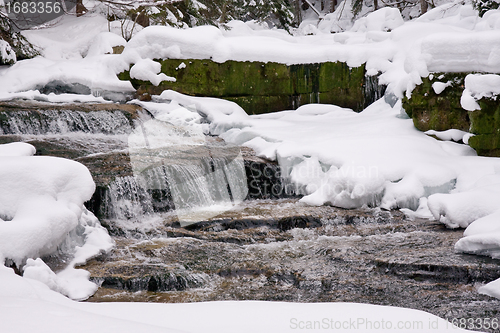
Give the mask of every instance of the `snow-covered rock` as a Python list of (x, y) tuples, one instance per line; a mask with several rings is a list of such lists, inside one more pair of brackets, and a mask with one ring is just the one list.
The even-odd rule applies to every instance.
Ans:
[[(90, 199), (95, 189), (95, 185), (87, 168), (78, 162), (54, 157), (30, 156), (35, 152), (33, 146), (23, 143), (0, 145), (0, 259), (2, 263), (14, 263), (17, 267), (26, 269), (27, 277), (41, 280), (53, 289), (62, 292), (73, 299), (85, 299), (95, 292), (96, 285), (88, 281), (88, 273), (80, 270), (75, 270), (74, 266), (85, 262), (85, 260), (111, 248), (113, 244), (105, 229), (101, 227), (94, 215), (85, 209), (84, 202)], [(68, 267), (57, 276), (41, 261), (36, 258), (56, 253), (58, 250), (73, 258)]]

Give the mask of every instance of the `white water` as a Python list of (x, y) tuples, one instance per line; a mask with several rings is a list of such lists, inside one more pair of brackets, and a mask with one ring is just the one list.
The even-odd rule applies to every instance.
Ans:
[(126, 116), (121, 111), (95, 111), (87, 112), (68, 110), (53, 110), (41, 109), (39, 110), (31, 110), (9, 111), (3, 113), (7, 119), (0, 124), (0, 134), (30, 134), (34, 135), (47, 134), (64, 134), (72, 132), (80, 132), (96, 134), (100, 133), (105, 134), (127, 134), (132, 131), (132, 127)]

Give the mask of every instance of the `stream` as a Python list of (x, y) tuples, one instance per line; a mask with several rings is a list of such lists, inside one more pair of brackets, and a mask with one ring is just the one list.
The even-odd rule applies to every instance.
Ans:
[[(376, 208), (346, 210), (328, 206), (310, 207), (299, 202), (300, 192), (280, 177), (279, 165), (255, 156), (249, 148), (229, 146), (217, 137), (204, 137), (203, 142), (188, 146), (176, 144), (174, 149), (156, 151), (146, 167), (134, 162), (141, 153), (131, 154), (129, 139), (142, 121), (145, 112), (138, 106), (127, 104), (55, 104), (27, 101), (0, 102), (0, 143), (23, 141), (35, 145), (38, 154), (69, 158), (87, 165), (98, 187), (93, 197), (86, 205), (108, 230), (117, 244), (112, 251), (90, 260), (83, 268), (91, 273), (91, 279), (101, 286), (88, 302), (188, 302), (226, 300), (258, 300), (304, 302), (355, 302), (397, 306), (423, 310), (449, 320), (456, 318), (498, 318), (500, 300), (479, 294), (476, 288), (500, 277), (500, 261), (485, 257), (456, 253), (453, 246), (462, 236), (464, 230), (450, 230), (439, 222), (420, 219), (412, 220), (399, 211), (386, 211)], [(43, 260), (55, 270), (67, 259), (56, 254)], [(180, 130), (171, 126), (173, 132)]]

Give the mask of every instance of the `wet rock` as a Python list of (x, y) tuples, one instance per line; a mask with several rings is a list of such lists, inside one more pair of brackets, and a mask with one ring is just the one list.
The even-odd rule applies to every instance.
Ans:
[[(171, 166), (178, 171), (185, 166), (196, 165), (211, 167), (206, 173), (213, 172), (214, 165), (228, 164), (236, 158), (241, 158), (246, 175), (248, 190), (246, 199), (294, 197), (293, 188), (289, 192), (281, 181), (279, 166), (275, 163), (256, 157), (251, 149), (227, 146), (222, 139), (206, 136), (206, 144), (199, 146), (176, 146), (156, 153), (149, 150), (143, 157), (134, 151), (134, 162), (145, 164), (147, 171), (138, 176), (134, 174), (126, 136), (132, 132), (141, 109), (134, 105), (98, 104), (57, 104), (32, 101), (0, 102), (0, 142), (26, 141), (36, 146), (38, 155), (54, 156), (72, 159), (80, 162), (88, 167), (95, 181), (97, 188), (92, 198), (85, 206), (101, 219), (136, 219), (173, 210), (175, 206), (165, 169)], [(111, 232), (123, 233), (109, 221), (104, 221)], [(159, 162), (150, 156), (161, 156), (161, 164), (156, 169), (148, 167)], [(150, 181), (164, 183), (164, 187), (150, 186)], [(200, 177), (204, 176), (201, 169)]]
[(126, 134), (130, 133), (133, 127), (133, 120), (137, 117), (140, 107), (132, 105), (100, 104), (57, 104), (41, 102), (27, 101), (9, 101), (7, 102), (0, 102), (0, 134), (30, 135), (53, 134), (57, 134), (75, 132), (109, 134)]
[(91, 95), (91, 89), (84, 85), (77, 83), (67, 83), (59, 80), (55, 80), (48, 83), (44, 86), (37, 87), (36, 89), (40, 91), (40, 93), (47, 95), (51, 93), (58, 94), (63, 94), (65, 93), (72, 94)]

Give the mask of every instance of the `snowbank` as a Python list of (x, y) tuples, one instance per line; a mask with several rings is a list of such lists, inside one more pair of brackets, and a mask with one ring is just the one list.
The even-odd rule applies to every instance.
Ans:
[(144, 332), (173, 333), (177, 332), (196, 333), (271, 332), (275, 333), (292, 332), (314, 325), (340, 332), (350, 332), (354, 330), (365, 332), (378, 332), (400, 328), (406, 332), (466, 332), (446, 321), (426, 312), (395, 307), (348, 303), (319, 303), (315, 304), (251, 301), (238, 301), (174, 304), (144, 303), (79, 303), (71, 301), (52, 291), (45, 285), (37, 281), (19, 277), (10, 269), (0, 266), (0, 312), (4, 320), (0, 321), (0, 331), (5, 332), (27, 333), (39, 332), (66, 333), (70, 331), (75, 333), (94, 332), (98, 333), (113, 332), (131, 333)]
[(35, 154), (36, 152), (36, 148), (30, 144), (29, 144), (22, 142), (15, 142), (11, 143), (0, 145), (0, 157), (3, 156), (31, 156)]
[(479, 110), (480, 107), (477, 101), (484, 97), (491, 98), (496, 98), (496, 96), (500, 95), (500, 75), (488, 74), (483, 75), (479, 74), (468, 74), (465, 79), (465, 88), (462, 94), (461, 101), (461, 105), (465, 110), (472, 111)]
[[(54, 289), (74, 299), (85, 299), (95, 292), (98, 286), (88, 281), (88, 272), (74, 269), (75, 265), (83, 263), (89, 258), (111, 248), (112, 240), (93, 215), (84, 208), (84, 202), (90, 199), (95, 189), (95, 185), (87, 168), (81, 164), (73, 161), (54, 157), (28, 156), (35, 153), (34, 147), (24, 143), (0, 145), (0, 258), (2, 263), (13, 264), (23, 269), (26, 277), (41, 280)], [(39, 257), (56, 253), (64, 254), (73, 258), (68, 267), (56, 275)]]
[[(406, 208), (417, 210), (421, 198), (429, 196), (429, 206), (435, 217), (451, 227), (466, 226), (474, 220), (490, 213), (496, 206), (495, 186), (489, 183), (488, 187), (481, 187), (480, 177), (495, 174), (500, 166), (499, 160), (478, 157), (470, 147), (452, 142), (432, 139), (414, 128), (412, 120), (402, 115), (400, 102), (393, 109), (381, 99), (359, 114), (351, 110), (329, 105), (305, 105), (294, 111), (287, 111), (255, 116), (247, 116), (240, 107), (231, 102), (205, 98), (194, 98), (166, 90), (160, 97), (164, 99), (173, 100), (181, 105), (191, 105), (210, 122), (209, 132), (235, 144), (248, 146), (254, 149), (257, 155), (278, 161), (282, 169), (282, 174), (306, 195), (301, 201), (315, 205), (329, 204), (346, 208), (360, 207), (364, 205), (381, 206), (387, 209)], [(441, 197), (435, 193), (451, 193), (449, 196)], [(458, 133), (446, 133), (451, 139)], [(472, 201), (469, 197), (478, 198)]]
[(154, 85), (157, 86), (163, 81), (167, 81), (176, 82), (176, 78), (170, 77), (163, 73), (160, 73), (161, 69), (161, 64), (150, 59), (141, 59), (131, 67), (130, 72), (130, 77), (134, 79), (149, 81)]

